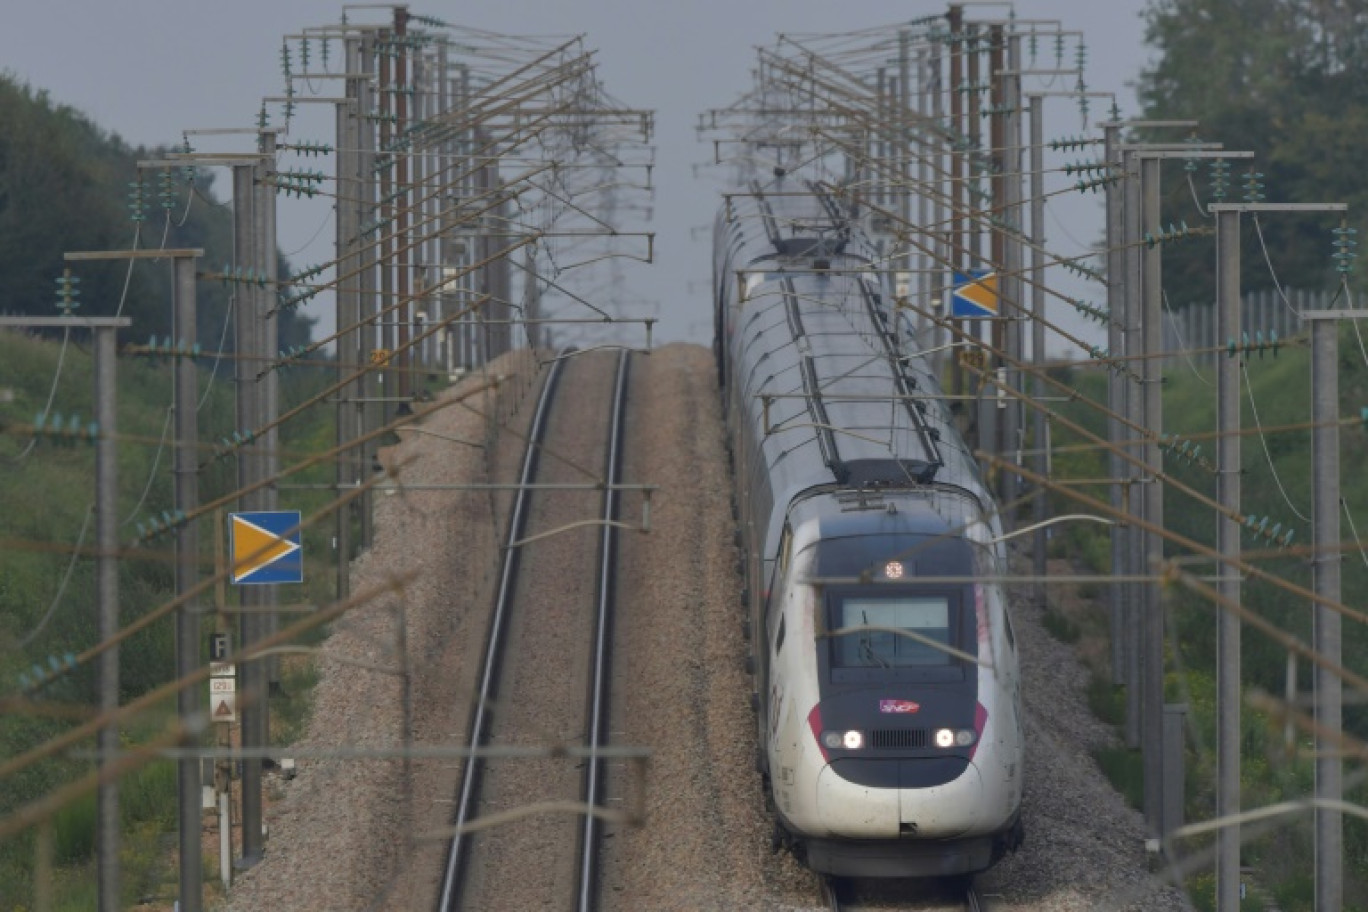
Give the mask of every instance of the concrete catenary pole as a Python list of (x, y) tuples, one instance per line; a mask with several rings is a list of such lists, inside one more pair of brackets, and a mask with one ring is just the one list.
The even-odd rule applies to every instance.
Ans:
[[(1241, 621), (1233, 611), (1217, 612), (1217, 745), (1216, 816), (1225, 820), (1240, 812), (1240, 729)], [(1217, 548), (1226, 559), (1238, 559), (1241, 552), (1241, 523), (1235, 518), (1241, 509), (1240, 380), (1241, 358), (1220, 357), (1217, 378), (1219, 436), (1217, 446), (1217, 496), (1222, 509), (1217, 515)], [(1239, 209), (1217, 211), (1217, 249), (1218, 339), (1240, 338), (1240, 213)], [(1218, 832), (1216, 864), (1217, 912), (1237, 912), (1240, 902), (1240, 825), (1228, 824)], [(1240, 604), (1241, 595), (1240, 572), (1229, 562), (1219, 566), (1218, 591), (1228, 604)]]
[[(278, 315), (275, 283), (279, 278), (277, 245), (276, 182), (277, 130), (267, 129), (262, 131), (259, 138), (261, 158), (255, 181), (256, 198), (253, 209), (253, 233), (257, 246), (255, 255), (258, 272), (265, 275), (267, 283), (251, 288), (257, 299), (257, 312), (259, 316), (257, 359), (254, 363), (258, 426), (266, 428), (262, 433), (257, 472), (259, 479), (276, 478), (280, 468), (279, 430), (275, 425), (279, 410), (279, 371), (270, 368), (279, 351)], [(266, 586), (263, 595), (263, 606), (266, 610), (261, 631), (263, 637), (272, 636), (278, 628), (278, 594), (275, 586)], [(278, 654), (266, 659), (267, 693), (274, 694), (280, 691), (280, 662)], [(260, 510), (275, 511), (279, 505), (279, 489), (273, 481), (260, 492)], [(269, 727), (268, 717), (258, 723), (263, 746)], [(267, 717), (269, 704), (262, 703), (263, 717)]]
[[(1143, 516), (1153, 529), (1164, 527), (1162, 454), (1158, 443), (1164, 427), (1162, 407), (1162, 323), (1163, 311), (1161, 223), (1160, 218), (1160, 170), (1163, 159), (1180, 157), (1181, 152), (1151, 148), (1140, 153), (1140, 238), (1149, 237), (1142, 250), (1142, 341), (1143, 419), (1149, 435), (1143, 448), (1143, 463), (1148, 473), (1142, 484)], [(1143, 585), (1141, 601), (1137, 602), (1141, 613), (1141, 717), (1146, 821), (1152, 837), (1163, 838), (1179, 821), (1164, 820), (1165, 792), (1173, 788), (1164, 774), (1164, 615), (1161, 583), (1156, 579)], [(1163, 538), (1150, 531), (1139, 536), (1142, 573), (1156, 573), (1163, 560)], [(1190, 156), (1249, 158), (1251, 152), (1191, 151)]]
[[(1003, 264), (1005, 271), (999, 286), (1004, 304), (1000, 312), (1005, 330), (1004, 343), (1010, 363), (1005, 370), (1009, 388), (1015, 393), (1000, 401), (1003, 431), (999, 444), (1002, 455), (1015, 464), (1021, 463), (1023, 425), (1020, 393), (1024, 386), (1019, 366), (1024, 360), (1024, 284), (1021, 279), (1023, 264), (1023, 216), (1022, 205), (1023, 183), (1021, 65), (1021, 36), (1013, 31), (1006, 36), (1006, 71), (999, 77), (1002, 81), (1005, 180), (1002, 218), (1008, 226), (1004, 239)], [(1003, 480), (1004, 495), (1009, 502), (1019, 495), (1019, 477), (1008, 471)]]
[[(945, 205), (954, 189), (946, 184), (945, 160), (943, 155), (941, 131), (928, 131), (929, 146), (923, 160), (927, 165), (924, 187), (934, 186), (936, 190), (931, 203), (930, 224), (935, 226), (932, 262), (927, 264), (932, 276), (931, 293), (939, 303), (940, 315), (948, 314), (952, 276), (946, 266), (950, 261)], [(943, 123), (945, 94), (942, 73), (944, 56), (941, 42), (935, 42), (931, 48), (928, 87), (930, 115), (936, 125)], [(942, 323), (936, 322), (931, 340), (936, 375), (939, 379), (944, 377), (946, 331)]]
[(372, 398), (380, 410), (375, 427), (390, 420), (389, 400), (397, 388), (392, 370), (397, 362), (387, 356), (396, 348), (398, 310), (390, 309), (396, 300), (395, 283), (395, 211), (396, 131), (394, 77), (395, 41), (391, 30), (379, 32), (374, 46), (379, 74), (377, 100), (377, 164), (381, 165), (378, 176), (377, 201), (380, 226), (376, 235), (379, 240), (377, 261), (379, 280), (379, 296), (375, 310), (378, 320), (379, 348), (385, 352), (386, 368), (371, 373), (379, 389)]
[(393, 13), (393, 80), (395, 124), (392, 136), (397, 152), (394, 160), (396, 205), (394, 209), (394, 225), (396, 265), (396, 300), (399, 305), (390, 318), (397, 323), (395, 367), (397, 371), (397, 382), (388, 388), (386, 395), (406, 399), (412, 396), (412, 377), (413, 355), (408, 347), (412, 329), (412, 305), (410, 300), (413, 260), (409, 227), (414, 196), (410, 182), (410, 151), (415, 147), (408, 142), (410, 122), (409, 97), (413, 87), (408, 50), (407, 26), (409, 14), (406, 6), (396, 6)]
[[(235, 343), (236, 422), (244, 435), (260, 427), (259, 402), (256, 381), (261, 346), (259, 309), (261, 300), (248, 283), (239, 282), (235, 291)], [(258, 201), (254, 186), (262, 170), (259, 163), (234, 165), (233, 170), (234, 204), (234, 239), (238, 270), (258, 271), (254, 210)], [(238, 664), (242, 747), (249, 749), (264, 747), (264, 702), (268, 696), (262, 659)], [(262, 816), (262, 766), (260, 760), (247, 760), (242, 766), (242, 865), (249, 868), (263, 857)], [(240, 593), (240, 642), (246, 650), (262, 637), (262, 591), (256, 586), (243, 586)], [(257, 482), (261, 464), (257, 442), (242, 445), (237, 452), (239, 489), (249, 488)], [(260, 510), (261, 502), (258, 492), (240, 497), (239, 508), (244, 511)]]
[[(1339, 604), (1341, 597), (1339, 410), (1338, 381), (1338, 320), (1345, 312), (1307, 311), (1302, 316), (1311, 322), (1312, 374), (1313, 587), (1317, 596)], [(1313, 671), (1316, 736), (1314, 833), (1315, 839), (1315, 912), (1339, 912), (1343, 904), (1343, 833), (1342, 812), (1326, 803), (1342, 800), (1342, 761), (1337, 737), (1342, 726), (1342, 682), (1335, 672), (1318, 664)], [(1313, 648), (1332, 668), (1342, 664), (1341, 614), (1319, 602), (1313, 613)]]
[[(1140, 199), (1139, 158), (1136, 152), (1126, 150), (1123, 154), (1123, 232), (1122, 239), (1125, 280), (1122, 315), (1126, 354), (1132, 356), (1142, 352), (1140, 332), (1142, 269), (1139, 243), (1142, 230)], [(1141, 596), (1139, 583), (1127, 584), (1123, 608), (1125, 619), (1125, 667), (1127, 706), (1125, 732), (1126, 745), (1136, 749), (1141, 743), (1142, 692), (1141, 677)], [(1142, 385), (1128, 376), (1124, 385), (1124, 414), (1133, 424), (1143, 419)], [(1123, 495), (1128, 505), (1128, 516), (1143, 517), (1142, 499), (1136, 487), (1138, 473), (1133, 463), (1128, 462), (1123, 481)], [(1130, 543), (1132, 558), (1127, 565), (1134, 571), (1143, 566), (1138, 558), (1139, 534), (1133, 532)], [(1132, 440), (1131, 455), (1138, 455)]]
[[(1164, 836), (1163, 716), (1164, 694), (1164, 624), (1162, 590), (1158, 581), (1145, 584), (1141, 615), (1142, 697), (1141, 714), (1145, 819), (1150, 837)], [(1142, 484), (1145, 520), (1154, 528), (1163, 528), (1162, 456), (1157, 440), (1164, 427), (1162, 409), (1162, 360), (1157, 357), (1162, 345), (1162, 256), (1160, 244), (1147, 244), (1142, 253), (1142, 365), (1144, 426), (1151, 432), (1142, 449), (1147, 475)], [(1160, 158), (1142, 155), (1140, 163), (1141, 231), (1154, 236), (1160, 232)], [(1152, 531), (1141, 535), (1143, 567), (1145, 573), (1156, 573), (1163, 560), (1163, 538)]]
[[(983, 109), (985, 100), (977, 90), (970, 90), (967, 99), (967, 129), (970, 147), (967, 153), (967, 212), (973, 212), (967, 219), (970, 269), (1000, 270), (1001, 264), (997, 232), (991, 231), (984, 207), (1001, 212), (997, 181), (992, 176), (993, 169), (1000, 166), (999, 116), (989, 117), (988, 150), (984, 150)], [(968, 390), (974, 397), (969, 428), (969, 444), (990, 453), (998, 451), (998, 430), (995, 403), (984, 403), (993, 388), (983, 373), (970, 371), (967, 378)], [(995, 89), (999, 82), (991, 74), (1001, 67), (1000, 41), (993, 40), (995, 27), (1000, 38), (1000, 27), (984, 26), (971, 22), (965, 25), (967, 48), (966, 69), (969, 86), (978, 86), (983, 79), (982, 70), (988, 69), (989, 82)], [(974, 339), (1001, 351), (999, 319), (975, 319), (964, 321)], [(992, 376), (1000, 363), (981, 347), (983, 363)], [(1001, 103), (995, 92), (988, 100), (988, 104)], [(989, 234), (986, 256), (984, 246), (986, 230)], [(986, 191), (981, 188), (986, 177), (988, 186)]]
[[(1125, 322), (1126, 306), (1124, 274), (1126, 258), (1123, 237), (1123, 182), (1112, 182), (1105, 186), (1106, 295), (1108, 312), (1108, 350), (1117, 358), (1125, 358)], [(1120, 418), (1126, 414), (1128, 376), (1113, 369), (1108, 374), (1108, 439), (1113, 449), (1109, 454), (1110, 504), (1118, 517), (1127, 511), (1129, 496), (1127, 485), (1128, 466), (1117, 450), (1128, 431)], [(1112, 684), (1131, 686), (1127, 672), (1126, 584), (1112, 583), (1108, 588), (1111, 640)], [(1129, 544), (1130, 524), (1117, 522), (1110, 527), (1111, 563), (1113, 576), (1124, 577), (1132, 575)], [(1104, 161), (1114, 174), (1121, 173), (1120, 133), (1121, 123), (1104, 123)]]
[[(364, 37), (361, 44), (361, 72), (370, 76), (360, 82), (358, 93), (360, 131), (358, 205), (367, 222), (374, 224), (379, 215), (376, 210), (377, 188), (376, 164), (379, 133), (376, 117), (379, 107), (374, 81), (377, 70), (381, 41), (379, 35), (373, 32)], [(389, 234), (388, 224), (382, 224), (373, 236), (362, 238), (360, 257), (359, 307), (362, 318), (376, 319), (381, 305), (377, 299), (377, 248), (373, 239)], [(378, 399), (383, 393), (383, 372), (373, 371), (365, 374), (359, 387), (360, 397), (361, 431), (363, 435), (384, 424), (383, 404)], [(376, 325), (373, 321), (358, 332), (358, 366), (367, 362), (372, 350), (383, 345)], [(359, 499), (361, 547), (369, 547), (373, 539), (372, 496), (368, 488)], [(369, 471), (374, 445), (369, 444), (351, 454), (359, 463), (358, 471), (363, 475)]]
[[(96, 448), (96, 535), (98, 556), (96, 566), (98, 617), (96, 630), (100, 642), (108, 643), (119, 631), (117, 476), (116, 361), (117, 330), (109, 326), (98, 326), (95, 331), (95, 366), (94, 377), (95, 419), (99, 432)], [(99, 912), (117, 912), (120, 907), (120, 823), (117, 779), (102, 776), (97, 793), (97, 885)], [(98, 708), (102, 716), (109, 717), (119, 706), (119, 648), (110, 646), (99, 655), (97, 671)], [(100, 728), (97, 739), (100, 768), (115, 763), (120, 749), (118, 724), (112, 721)]]
[[(1158, 284), (1161, 267), (1158, 244), (1144, 245), (1141, 240), (1146, 232), (1155, 237), (1159, 231), (1158, 162), (1165, 157), (1249, 157), (1250, 153), (1219, 153), (1219, 144), (1145, 144), (1121, 144), (1122, 212), (1120, 223), (1124, 289), (1118, 299), (1122, 310), (1112, 318), (1121, 328), (1123, 364), (1141, 364), (1126, 371), (1123, 395), (1118, 398), (1125, 421), (1147, 427), (1156, 435), (1162, 431), (1161, 399), (1162, 291)], [(1150, 599), (1158, 598), (1158, 584), (1137, 582), (1125, 585), (1121, 608), (1125, 631), (1122, 654), (1127, 698), (1125, 733), (1127, 747), (1141, 747), (1143, 739), (1162, 731), (1162, 720), (1152, 720), (1154, 732), (1142, 731), (1148, 698), (1159, 688), (1159, 702), (1153, 705), (1155, 714), (1162, 715), (1162, 615), (1149, 616)], [(1146, 511), (1153, 509), (1162, 525), (1162, 484), (1151, 484), (1129, 459), (1119, 473), (1127, 515), (1155, 522)], [(1127, 537), (1126, 568), (1135, 575), (1151, 572), (1149, 544), (1162, 548), (1159, 536), (1142, 534), (1133, 526)], [(1143, 445), (1121, 426), (1122, 438), (1130, 441), (1128, 450), (1154, 472), (1161, 471), (1157, 438)], [(1153, 176), (1148, 217), (1144, 210), (1143, 177), (1146, 162)], [(1152, 745), (1154, 755), (1145, 766), (1151, 776), (1161, 777), (1160, 745)], [(1161, 679), (1146, 684), (1144, 664), (1147, 649)], [(1150, 127), (1183, 125), (1188, 121), (1137, 121), (1130, 124)], [(1140, 383), (1128, 375), (1140, 372)], [(1157, 626), (1145, 630), (1145, 619)], [(1161, 803), (1152, 808), (1157, 816)]]
[[(346, 80), (345, 99), (336, 105), (336, 171), (338, 198), (335, 226), (335, 239), (338, 285), (335, 297), (336, 325), (341, 333), (337, 347), (337, 378), (340, 383), (359, 369), (363, 355), (358, 343), (361, 333), (355, 328), (360, 320), (358, 235), (360, 223), (359, 194), (360, 94), (364, 77), (360, 75), (360, 38), (345, 38), (345, 72), (349, 74)], [(358, 454), (346, 447), (360, 435), (361, 382), (352, 381), (339, 389), (335, 417), (335, 434), (339, 455), (335, 468), (336, 494), (343, 497), (359, 480)], [(344, 600), (350, 593), (349, 568), (352, 551), (351, 527), (354, 510), (351, 504), (335, 513), (336, 597)]]
[[(927, 245), (934, 244), (934, 235), (926, 233), (932, 218), (931, 164), (935, 131), (927, 130), (922, 132), (918, 149), (914, 151), (908, 138), (905, 146), (909, 168), (905, 178), (909, 188), (917, 187), (917, 224), (924, 233), (922, 242), (910, 258), (906, 267), (909, 272), (909, 294), (913, 294), (919, 309), (915, 318), (918, 344), (924, 347), (935, 345), (924, 335), (929, 322), (930, 301), (934, 294), (932, 267)], [(929, 96), (935, 84), (931, 71), (930, 50), (924, 46), (918, 49), (917, 62), (917, 112), (921, 119), (929, 115)], [(907, 134), (911, 136), (912, 111), (904, 111)], [(917, 174), (916, 183), (912, 183), (910, 165), (915, 155)], [(908, 221), (911, 216), (909, 203)]]
[[(117, 476), (117, 424), (116, 420), (117, 330), (132, 325), (127, 317), (14, 317), (0, 316), (0, 327), (81, 329), (95, 332), (94, 383), (94, 421), (98, 430), (95, 448), (96, 598), (96, 634), (100, 643), (108, 643), (119, 631)], [(109, 722), (97, 732), (97, 776), (95, 836), (97, 909), (101, 912), (116, 912), (120, 909), (119, 794), (117, 780), (106, 768), (117, 761), (120, 748), (118, 722)], [(107, 718), (119, 707), (119, 648), (111, 644), (99, 654), (96, 666), (95, 703), (101, 716)], [(64, 259), (110, 259), (109, 254), (67, 254)]]
[[(1338, 334), (1339, 320), (1364, 318), (1364, 311), (1303, 310), (1301, 318), (1311, 326), (1313, 591), (1322, 600), (1313, 607), (1313, 647), (1326, 663), (1313, 669), (1315, 740), (1315, 808), (1313, 813), (1315, 912), (1337, 912), (1343, 907), (1343, 816), (1338, 807), (1343, 798), (1342, 743), (1342, 679), (1332, 670), (1342, 665), (1342, 616), (1324, 603), (1341, 603), (1341, 556), (1340, 523), (1341, 494), (1339, 436)], [(1235, 207), (1242, 211), (1343, 213), (1348, 207), (1342, 203), (1249, 203)]]
[[(197, 455), (198, 451), (197, 390), (198, 369), (192, 358), (184, 357), (175, 362), (173, 406), (176, 445), (173, 468), (175, 508), (179, 514), (193, 515), (199, 504)], [(179, 896), (181, 912), (198, 912), (202, 907), (203, 874), (201, 834), (202, 780), (199, 759), (185, 758), (177, 763), (178, 799)], [(196, 296), (196, 258), (199, 252), (173, 259), (173, 337), (178, 344), (193, 346), (197, 333)], [(176, 674), (182, 680), (200, 666), (201, 608), (196, 598), (183, 603), (176, 615)], [(199, 549), (197, 521), (181, 523), (176, 532), (175, 588), (178, 599), (193, 589), (199, 581)], [(178, 717), (190, 733), (201, 730), (200, 687), (185, 687), (177, 695)]]
[[(948, 249), (951, 273), (949, 286), (953, 287), (954, 272), (965, 273), (969, 265), (967, 254), (968, 247), (965, 214), (968, 209), (968, 191), (966, 154), (961, 146), (950, 150), (949, 155), (950, 168), (949, 189), (950, 231)], [(948, 20), (950, 52), (949, 57), (949, 100), (951, 128), (958, 137), (967, 137), (969, 133), (964, 110), (964, 37), (963, 6), (952, 4), (947, 14)], [(955, 396), (965, 393), (964, 371), (958, 358), (950, 357), (950, 393)], [(950, 287), (944, 297), (945, 316), (949, 317), (952, 313)], [(952, 323), (951, 338), (963, 338), (957, 330), (963, 330), (962, 320)]]
[[(910, 53), (911, 32), (900, 30), (898, 46), (899, 82), (900, 89), (896, 114), (897, 121), (895, 149), (898, 163), (898, 210), (902, 226), (912, 225), (913, 155), (911, 125), (913, 117), (912, 72), (912, 59)], [(902, 285), (909, 300), (920, 290), (921, 272), (914, 273), (914, 263), (920, 260), (922, 254), (913, 252), (911, 245), (903, 241), (897, 265), (900, 275), (891, 290), (896, 301), (898, 297), (898, 284)], [(926, 225), (926, 196), (924, 192), (919, 195), (919, 225)], [(917, 91), (919, 98), (924, 90), (924, 66), (919, 58), (918, 63)], [(925, 318), (918, 317), (918, 325)]]
[[(1045, 359), (1045, 241), (1044, 130), (1043, 126), (1044, 98), (1037, 94), (1030, 96), (1030, 153), (1031, 299), (1032, 332), (1031, 357), (1033, 372), (1033, 395), (1039, 405), (1032, 410), (1033, 470), (1041, 479), (1049, 476), (1048, 423), (1044, 409), (1040, 405), (1047, 394), (1043, 372)], [(1049, 505), (1045, 490), (1039, 490), (1033, 502), (1033, 522), (1037, 527), (1033, 535), (1033, 586), (1035, 602), (1042, 607), (1046, 604), (1047, 538), (1044, 524), (1049, 512)]]

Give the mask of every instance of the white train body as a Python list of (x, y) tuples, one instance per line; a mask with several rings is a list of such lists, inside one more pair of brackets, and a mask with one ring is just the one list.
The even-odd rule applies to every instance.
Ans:
[(718, 370), (727, 407), (743, 551), (762, 770), (772, 792), (780, 838), (815, 871), (850, 876), (924, 876), (969, 874), (986, 868), (1019, 841), (1024, 746), (1016, 652), (1002, 588), (1006, 567), (996, 506), (942, 406), (939, 386), (880, 287), (880, 276), (838, 204), (812, 189), (784, 179), (732, 199), (717, 220), (715, 259)]

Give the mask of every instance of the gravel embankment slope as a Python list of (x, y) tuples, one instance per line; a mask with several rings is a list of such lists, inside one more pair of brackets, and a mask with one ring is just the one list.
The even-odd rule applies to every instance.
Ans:
[[(649, 533), (627, 533), (623, 542), (615, 667), (614, 743), (649, 747), (642, 826), (610, 826), (603, 872), (605, 910), (819, 910), (816, 879), (784, 854), (770, 854), (768, 821), (754, 768), (755, 735), (743, 658), (726, 459), (710, 351), (699, 346), (673, 345), (634, 359), (625, 481), (656, 485)], [(349, 664), (396, 665), (396, 609), (403, 605), (414, 668), (415, 741), (460, 744), (468, 712), (462, 696), (478, 661), (501, 528), (496, 529), (491, 495), (415, 491), (377, 498), (376, 546), (353, 567), (354, 592), (411, 569), (419, 580), (353, 613), (336, 627), (323, 652), (314, 714), (305, 743), (312, 745), (397, 745), (402, 722), (398, 679)], [(1146, 875), (1140, 818), (1108, 786), (1089, 755), (1110, 733), (1088, 714), (1083, 697), (1086, 676), (1067, 647), (1045, 633), (1034, 606), (1018, 605), (1015, 618), (1023, 655), (1028, 717), (1027, 846), (980, 881), (995, 910), (1183, 909), (1182, 899)], [(238, 882), (227, 910), (428, 909), (443, 852), (437, 834), (446, 823), (459, 765), (454, 761), (414, 762), (412, 801), (405, 800), (402, 764), (337, 760), (304, 764), (271, 808), (267, 859)], [(388, 458), (410, 483), (486, 480), (483, 450), (411, 431)], [(423, 430), (482, 442), (483, 419), (455, 405), (425, 420)], [(506, 432), (488, 460), (502, 480), (512, 476), (522, 451), (518, 437)], [(629, 806), (631, 772), (619, 767), (610, 786), (615, 807)], [(623, 520), (640, 521), (639, 495), (627, 496)], [(513, 424), (525, 427), (531, 394)], [(510, 360), (493, 366), (494, 372), (514, 372)], [(586, 413), (603, 408), (602, 401), (584, 401)]]
[[(996, 910), (1022, 912), (1081, 912), (1087, 910), (1132, 910), (1147, 912), (1190, 909), (1178, 892), (1147, 871), (1143, 815), (1128, 806), (1102, 774), (1091, 754), (1096, 748), (1116, 743), (1116, 732), (1090, 714), (1085, 700), (1088, 674), (1069, 646), (1050, 635), (1041, 622), (1042, 609), (1026, 597), (1012, 600), (1023, 671), (1023, 695), (1028, 737), (1024, 799), (1026, 844), (978, 880), (980, 889)], [(1050, 587), (1050, 599), (1072, 597), (1071, 592)], [(1067, 571), (1064, 561), (1050, 567), (1055, 574)]]
[[(334, 626), (321, 654), (313, 712), (303, 744), (312, 747), (398, 747), (403, 744), (401, 678), (375, 670), (401, 666), (397, 620), (403, 618), (412, 674), (413, 739), (416, 743), (460, 745), (470, 676), (482, 637), (497, 546), (494, 499), (488, 492), (403, 491), (375, 495), (375, 543), (352, 565), (352, 593), (403, 578), (412, 582), (352, 611)], [(278, 796), (267, 812), (270, 833), (265, 860), (237, 881), (225, 909), (238, 912), (426, 907), (403, 872), (415, 866), (435, 873), (441, 858), (441, 840), (424, 837), (447, 825), (448, 801), (454, 792), (457, 760), (414, 761), (410, 802), (402, 762), (339, 760), (300, 762), (296, 780), (275, 786)], [(486, 459), (487, 413), (498, 411), (519, 431), (525, 428), (530, 398), (526, 352), (490, 364), (489, 376), (506, 375), (497, 395), (476, 395), (430, 414), (417, 431), (400, 432), (404, 442), (381, 456), (407, 484), (457, 484), (490, 480), (485, 464), (515, 464), (522, 447), (515, 434), (503, 433)], [(473, 375), (439, 401), (485, 386), (489, 378)]]

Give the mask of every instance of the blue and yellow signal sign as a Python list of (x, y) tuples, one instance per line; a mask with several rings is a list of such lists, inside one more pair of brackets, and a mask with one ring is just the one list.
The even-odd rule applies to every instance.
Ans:
[(303, 579), (302, 550), (300, 531), (301, 515), (299, 511), (229, 513), (230, 527), (230, 551), (232, 563), (231, 580), (238, 585), (292, 583), (301, 583)]
[(996, 272), (985, 270), (971, 270), (969, 274), (954, 273), (951, 316), (957, 318), (994, 318), (999, 316), (999, 304)]

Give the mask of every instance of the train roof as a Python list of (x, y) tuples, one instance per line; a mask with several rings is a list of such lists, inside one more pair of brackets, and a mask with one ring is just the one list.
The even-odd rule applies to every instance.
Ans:
[(842, 206), (815, 188), (780, 179), (768, 189), (753, 185), (749, 194), (732, 198), (727, 216), (738, 223), (728, 231), (735, 249), (731, 260), (740, 274), (732, 323), (732, 382), (739, 385), (769, 473), (776, 504), (783, 504), (812, 489), (953, 489), (973, 499), (978, 511), (991, 514), (995, 508), (975, 461), (944, 409), (940, 386), (910, 332), (911, 327), (888, 308), (874, 253)]

